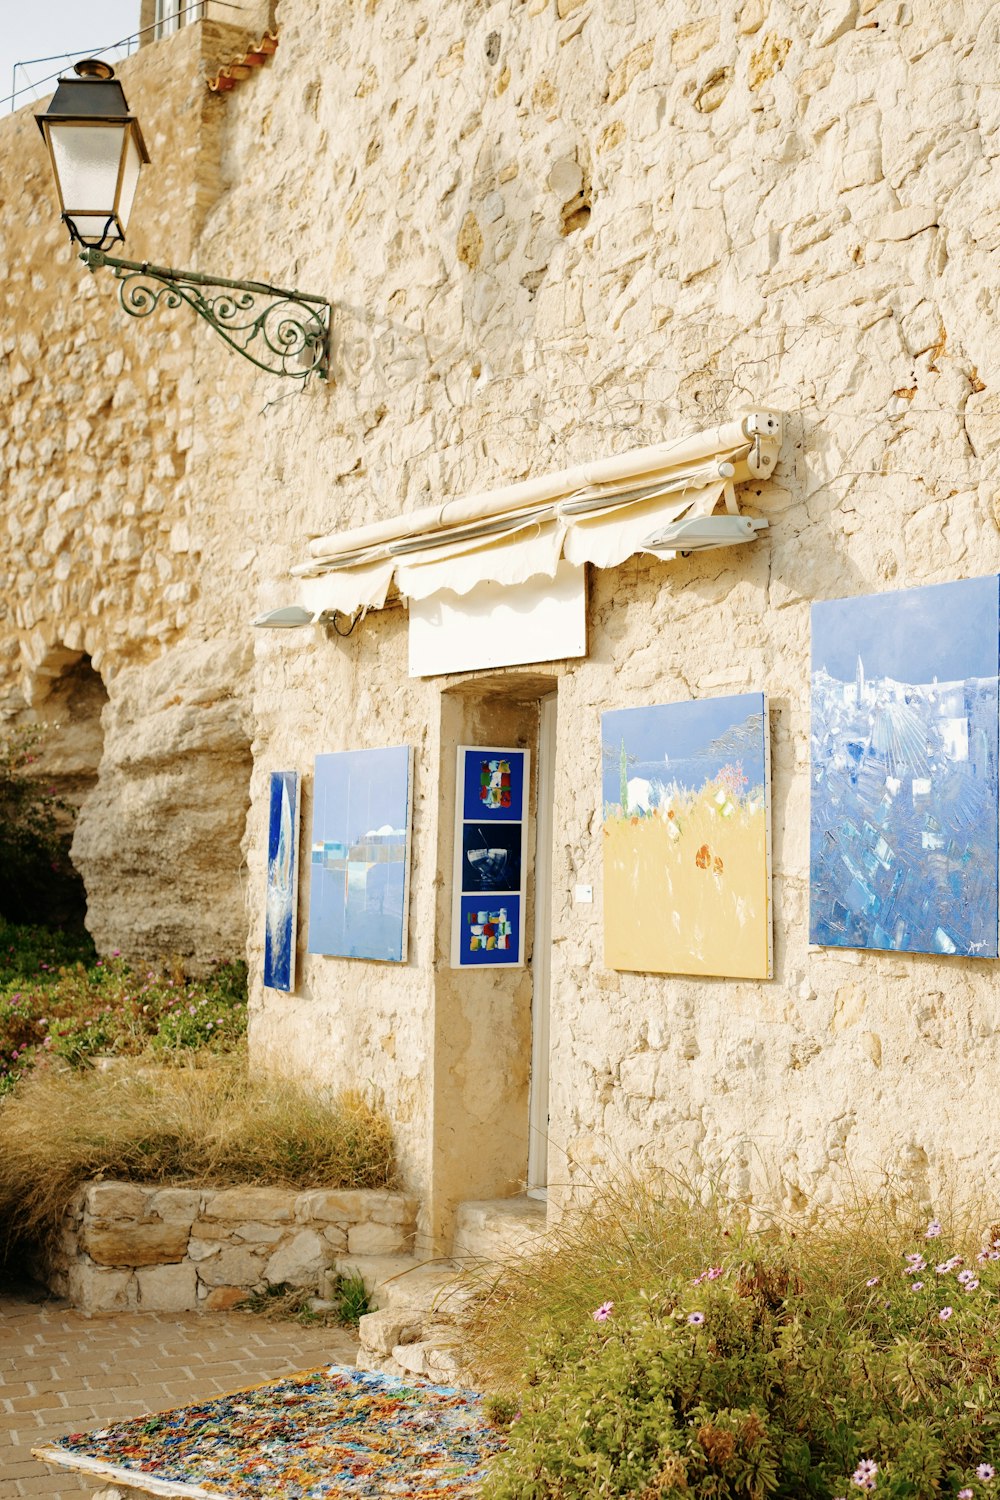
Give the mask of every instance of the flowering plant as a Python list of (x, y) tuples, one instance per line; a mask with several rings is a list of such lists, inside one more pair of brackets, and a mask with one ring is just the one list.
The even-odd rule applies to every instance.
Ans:
[[(882, 1500), (1000, 1500), (1000, 1224), (973, 1241), (952, 1245), (941, 1221), (909, 1227), (906, 1236), (852, 1237), (849, 1228), (756, 1240), (744, 1226), (726, 1230), (703, 1260), (685, 1265), (668, 1240), (678, 1234), (676, 1210), (659, 1243), (648, 1219), (623, 1229), (613, 1256), (605, 1243), (592, 1251), (605, 1276), (574, 1297), (570, 1287), (532, 1305), (531, 1325), (537, 1329), (517, 1399), (521, 1416), (484, 1488), (484, 1500), (625, 1500), (849, 1500), (850, 1495), (871, 1494)], [(573, 1269), (583, 1281), (592, 1273), (576, 1241)], [(918, 1247), (934, 1239), (941, 1257), (931, 1268)]]

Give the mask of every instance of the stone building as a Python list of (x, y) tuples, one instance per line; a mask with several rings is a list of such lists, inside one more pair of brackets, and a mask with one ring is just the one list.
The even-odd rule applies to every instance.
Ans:
[[(447, 1243), (456, 1203), (518, 1193), (529, 1180), (555, 1204), (632, 1164), (709, 1171), (744, 1196), (802, 1207), (842, 1191), (846, 1173), (932, 1195), (994, 1182), (1000, 1151), (991, 1129), (1000, 1057), (995, 960), (809, 947), (809, 608), (814, 601), (1000, 572), (995, 354), (1000, 6), (907, 0), (503, 0), (283, 1), (210, 14), (146, 45), (118, 69), (150, 150), (124, 253), (133, 258), (307, 289), (333, 302), (332, 379), (281, 383), (241, 360), (184, 309), (130, 321), (107, 273), (87, 274), (66, 241), (30, 107), (2, 122), (2, 572), (0, 686), (8, 712), (58, 719), (65, 762), (83, 797), (73, 846), (98, 944), (201, 961), (248, 946), (253, 1061), (334, 1087), (358, 1082), (386, 1100), (426, 1245)], [(662, 558), (640, 550), (586, 569), (585, 654), (410, 677), (407, 607), (392, 593), (352, 629), (252, 630), (261, 612), (338, 598), (300, 573), (355, 528), (722, 428), (702, 457), (735, 459), (740, 509), (769, 523), (752, 544)], [(602, 962), (601, 712), (751, 690), (769, 695), (772, 761), (773, 978), (758, 981), (620, 973)], [(306, 850), (316, 754), (405, 744), (414, 750), (408, 958), (398, 965), (306, 953), (309, 859), (301, 861), (298, 976), (292, 995), (262, 986), (269, 772), (301, 772)], [(511, 745), (532, 750), (535, 851), (527, 887), (526, 967), (450, 967), (456, 746)], [(781, 451), (765, 473), (731, 426), (747, 411), (783, 415)]]

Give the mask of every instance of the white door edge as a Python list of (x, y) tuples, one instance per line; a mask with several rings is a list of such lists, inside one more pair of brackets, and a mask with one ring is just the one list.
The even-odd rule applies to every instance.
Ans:
[(532, 1046), (529, 1100), (529, 1141), (527, 1179), (528, 1196), (543, 1198), (547, 1184), (548, 1150), (550, 1011), (553, 810), (555, 785), (557, 695), (553, 694), (539, 702), (539, 718), (535, 836), (534, 929), (532, 967)]

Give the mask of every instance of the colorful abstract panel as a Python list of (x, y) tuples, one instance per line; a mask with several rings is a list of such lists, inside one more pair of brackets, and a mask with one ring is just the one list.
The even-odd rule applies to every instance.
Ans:
[(604, 895), (605, 962), (611, 969), (765, 979), (771, 973), (771, 932), (769, 842), (769, 741), (766, 699), (760, 693), (612, 711), (602, 715)]
[(299, 778), (296, 772), (275, 772), (270, 775), (268, 849), (265, 920), (264, 986), (288, 992), (294, 990), (295, 978), (299, 817)]
[(464, 800), (463, 815), (464, 819), (520, 820), (523, 816), (523, 799), (525, 752), (483, 749), (466, 756), (464, 768)]
[(522, 965), (524, 947), (522, 930), (527, 869), (526, 840), (528, 750), (462, 746), (458, 747), (452, 941), (452, 966)]
[(347, 751), (316, 756), (315, 771), (308, 948), (310, 953), (398, 962), (406, 960), (412, 766), (412, 749), (406, 745), (386, 749)]
[(460, 940), (462, 965), (487, 965), (505, 962), (515, 964), (520, 963), (520, 932), (521, 899), (519, 895), (511, 895), (491, 901), (478, 897), (461, 896), (460, 900), (461, 922)]
[(997, 957), (998, 953), (998, 802), (1000, 583), (995, 576), (818, 604), (812, 610), (810, 941), (830, 946)]
[(230, 1500), (360, 1500), (377, 1496), (414, 1500), (471, 1500), (480, 1493), (490, 1459), (506, 1445), (502, 1436), (487, 1420), (481, 1397), (474, 1392), (349, 1368), (332, 1367), (290, 1375), (269, 1383), (171, 1411), (122, 1420), (91, 1433), (75, 1433), (35, 1452), (44, 1461), (113, 1485), (135, 1486), (144, 1492)]

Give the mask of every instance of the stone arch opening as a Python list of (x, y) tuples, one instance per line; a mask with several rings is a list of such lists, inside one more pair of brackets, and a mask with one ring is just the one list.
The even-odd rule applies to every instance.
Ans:
[(36, 670), (30, 685), (30, 709), (21, 722), (37, 725), (41, 731), (37, 780), (58, 800), (57, 825), (61, 853), (35, 872), (23, 891), (6, 893), (5, 901), (13, 920), (39, 922), (55, 926), (82, 925), (87, 912), (87, 894), (83, 876), (72, 860), (72, 840), (78, 814), (95, 787), (104, 746), (102, 716), (109, 695), (88, 654), (56, 645), (50, 649)]

